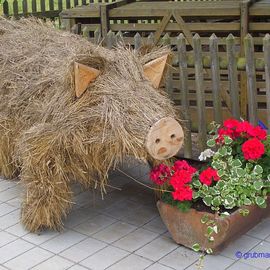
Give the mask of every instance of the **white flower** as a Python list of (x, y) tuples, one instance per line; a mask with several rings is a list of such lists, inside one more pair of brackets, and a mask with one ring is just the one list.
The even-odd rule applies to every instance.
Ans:
[(206, 160), (206, 159), (211, 157), (216, 153), (210, 149), (207, 149), (202, 152), (201, 153), (199, 157), (198, 157), (200, 161)]

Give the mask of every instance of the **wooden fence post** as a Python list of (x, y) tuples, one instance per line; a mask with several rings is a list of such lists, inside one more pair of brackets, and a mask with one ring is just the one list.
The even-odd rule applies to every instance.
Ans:
[(135, 36), (134, 37), (134, 48), (135, 50), (139, 50), (140, 49), (142, 44), (142, 40), (141, 35), (137, 32)]
[(268, 134), (270, 134), (270, 35), (268, 34), (266, 34), (263, 40), (264, 53), (265, 69), (266, 88), (266, 94), (267, 112), (267, 117), (268, 125), (267, 123), (268, 129)]
[(240, 118), (239, 99), (239, 91), (237, 71), (237, 63), (236, 54), (235, 49), (236, 51), (235, 44), (235, 39), (234, 37), (231, 33), (226, 39), (227, 54), (228, 62), (228, 69), (229, 85), (229, 89), (231, 102), (231, 106), (232, 114), (234, 118), (238, 119)]
[(9, 4), (7, 0), (5, 0), (3, 3), (3, 13), (7, 18), (9, 15)]
[(184, 146), (184, 155), (187, 159), (192, 157), (192, 150), (191, 123), (189, 107), (188, 92), (188, 76), (187, 63), (186, 44), (186, 40), (183, 34), (181, 33), (177, 38), (178, 63), (180, 72), (180, 80), (181, 102), (181, 107), (183, 114), (186, 130), (185, 129)]
[(200, 36), (196, 33), (193, 38), (194, 54), (195, 67), (196, 89), (197, 104), (198, 120), (198, 140), (199, 150), (202, 151), (206, 148), (207, 134), (207, 127), (205, 107), (205, 95), (204, 82), (203, 73), (202, 52)]
[(211, 61), (212, 82), (213, 105), (214, 118), (217, 123), (221, 124), (222, 120), (222, 108), (221, 103), (220, 82), (220, 68), (219, 64), (218, 47), (218, 39), (215, 34), (212, 34), (209, 40), (210, 49)]
[(244, 42), (245, 51), (246, 63), (246, 68), (248, 87), (248, 110), (249, 120), (253, 125), (257, 125), (258, 121), (257, 112), (257, 101), (256, 96), (257, 92), (256, 85), (256, 73), (255, 68), (254, 51), (254, 47), (253, 38), (249, 34), (245, 37)]

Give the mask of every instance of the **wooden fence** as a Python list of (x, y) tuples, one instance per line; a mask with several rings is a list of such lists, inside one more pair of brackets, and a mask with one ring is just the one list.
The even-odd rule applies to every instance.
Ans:
[[(173, 39), (168, 35), (164, 36), (160, 43), (164, 45), (169, 45), (173, 44), (173, 63), (169, 70), (166, 80), (165, 88), (169, 95), (175, 103), (176, 107), (181, 111), (181, 116), (186, 126), (186, 131), (184, 153), (185, 157), (189, 158), (192, 157), (192, 131), (198, 131), (198, 141), (200, 150), (205, 149), (209, 124), (213, 121), (220, 123), (225, 119), (233, 117), (241, 120), (240, 104), (246, 100), (240, 100), (240, 74), (244, 72), (246, 76), (247, 89), (248, 119), (252, 123), (257, 125), (259, 120), (263, 122), (268, 128), (268, 133), (270, 130), (270, 35), (266, 34), (264, 38), (262, 38), (263, 50), (255, 54), (254, 45), (254, 38), (248, 34), (244, 40), (244, 56), (240, 56), (239, 46), (236, 41), (236, 39), (231, 33), (225, 40), (225, 47), (218, 37), (214, 33), (209, 39), (208, 46), (202, 44), (202, 39), (197, 33), (193, 37), (193, 49), (191, 50), (188, 42), (182, 33), (177, 38)], [(125, 38), (121, 32), (116, 33), (109, 31), (106, 38), (106, 46), (111, 49), (119, 43), (126, 43)], [(136, 51), (144, 46), (154, 44), (154, 35), (150, 34), (147, 38), (142, 38), (139, 34), (135, 34), (133, 43)], [(86, 26), (80, 31), (84, 37), (97, 44), (103, 42), (100, 31), (96, 30), (93, 37), (89, 37), (89, 33)], [(78, 33), (80, 26), (75, 25), (72, 30), (74, 33)]]

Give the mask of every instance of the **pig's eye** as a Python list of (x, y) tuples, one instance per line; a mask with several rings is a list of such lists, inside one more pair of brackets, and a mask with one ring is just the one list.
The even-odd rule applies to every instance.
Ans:
[(172, 140), (173, 139), (176, 137), (175, 134), (173, 134), (170, 136)]
[(160, 141), (160, 139), (156, 139), (155, 143), (158, 144)]

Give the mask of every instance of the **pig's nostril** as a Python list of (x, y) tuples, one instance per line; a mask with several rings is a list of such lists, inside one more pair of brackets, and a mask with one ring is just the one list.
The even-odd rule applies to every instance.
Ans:
[(157, 145), (160, 141), (160, 139), (156, 139), (155, 142)]
[(173, 133), (170, 137), (172, 138), (170, 139), (173, 139), (177, 136), (174, 134)]

